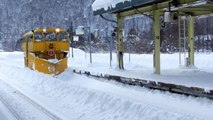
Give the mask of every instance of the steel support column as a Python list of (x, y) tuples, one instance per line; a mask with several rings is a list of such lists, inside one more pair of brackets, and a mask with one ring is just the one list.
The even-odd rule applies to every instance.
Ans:
[(179, 49), (179, 67), (181, 64), (181, 51), (182, 53), (181, 46), (181, 16), (179, 16), (178, 19), (178, 27), (179, 33), (178, 31), (179, 35), (178, 45)]
[(188, 53), (189, 51), (188, 55), (189, 61), (188, 61), (190, 66), (193, 66), (194, 64), (194, 16), (189, 16), (188, 21), (188, 50), (189, 48)]
[(124, 69), (123, 60), (123, 54), (124, 50), (123, 41), (123, 29), (122, 31), (123, 27), (123, 17), (120, 17), (120, 15), (118, 12), (117, 17), (117, 28), (118, 26), (117, 33), (118, 31), (117, 36), (117, 55), (118, 65), (119, 69)]
[(153, 71), (157, 74), (160, 74), (160, 10), (154, 10), (153, 13), (154, 17), (153, 15), (154, 19), (153, 29), (154, 33), (154, 59), (153, 64), (154, 62), (154, 67), (155, 71)]

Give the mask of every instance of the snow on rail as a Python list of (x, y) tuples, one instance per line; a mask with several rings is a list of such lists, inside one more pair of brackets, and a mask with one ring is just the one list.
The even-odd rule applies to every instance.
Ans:
[(40, 105), (32, 100), (28, 97), (26, 96), (16, 89), (12, 87), (8, 84), (4, 82), (0, 79), (0, 100), (14, 116), (17, 120), (28, 120), (32, 119), (37, 120), (62, 120), (62, 119), (58, 117), (54, 114), (50, 112)]
[[(3, 110), (4, 111), (0, 111), (1, 112), (4, 113), (8, 112), (7, 113), (7, 115), (3, 114), (4, 115), (0, 114), (0, 120), (8, 120), (6, 119), (15, 120), (21, 120), (23, 119), (19, 116), (20, 115), (16, 113), (18, 112), (14, 112), (16, 111), (11, 107), (10, 106), (8, 102), (4, 99), (5, 98), (0, 95), (0, 103), (4, 105), (3, 106), (4, 108), (2, 109), (2, 106), (1, 108), (0, 109), (1, 110), (1, 109)], [(9, 112), (11, 113), (8, 113)]]

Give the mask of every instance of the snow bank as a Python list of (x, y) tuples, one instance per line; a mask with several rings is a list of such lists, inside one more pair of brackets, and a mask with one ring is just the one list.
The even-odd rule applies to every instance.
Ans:
[[(174, 119), (172, 120), (202, 120), (203, 118), (208, 119), (212, 117), (210, 113), (206, 115), (209, 111), (213, 110), (212, 102), (208, 100), (202, 99), (198, 99), (176, 95), (172, 95), (168, 93), (164, 93), (156, 91), (138, 88), (121, 86), (113, 83), (105, 83), (98, 81), (89, 79), (89, 78), (72, 74), (70, 70), (66, 71), (63, 75), (56, 78), (29, 70), (23, 70), (17, 73), (18, 68), (13, 68), (13, 70), (9, 69), (4, 70), (7, 72), (11, 72), (14, 74), (11, 77), (1, 76), (5, 80), (19, 87), (24, 93), (41, 102), (42, 105), (54, 110), (54, 112), (58, 113), (63, 114), (64, 118), (70, 119), (87, 120), (99, 119), (118, 120), (137, 120), (144, 119), (149, 120), (153, 119), (168, 120)], [(59, 78), (64, 78), (65, 75), (69, 76), (69, 80), (63, 79), (65, 80)], [(199, 107), (199, 109), (192, 110), (191, 106), (196, 107), (195, 108)], [(202, 108), (202, 111), (198, 110)]]
[[(16, 87), (25, 94), (41, 104), (43, 106), (63, 116), (64, 120), (71, 120), (69, 119), (79, 120), (139, 120), (143, 119), (148, 120), (186, 120), (211, 120), (213, 116), (210, 111), (213, 111), (213, 101), (203, 98), (197, 98), (188, 96), (173, 94), (166, 92), (162, 92), (139, 87), (132, 87), (119, 84), (118, 83), (105, 81), (105, 82), (72, 73), (72, 68), (69, 68), (63, 73), (58, 76), (52, 76), (37, 72), (24, 67), (23, 62), (23, 57), (22, 53), (5, 53), (1, 55), (0, 64), (0, 80), (5, 81)], [(109, 70), (116, 71), (116, 69), (111, 69), (107, 63), (108, 54), (93, 54), (93, 65), (89, 64), (89, 57), (85, 58), (85, 53), (79, 50), (74, 50), (74, 58), (69, 58), (69, 66), (78, 66), (90, 68), (91, 67), (96, 68), (96, 73), (104, 67), (104, 68), (108, 67)], [(133, 64), (129, 64), (128, 68), (140, 70), (141, 66), (148, 65), (142, 69), (149, 69), (153, 67), (149, 65), (149, 60), (152, 59), (151, 55), (133, 55), (135, 60), (144, 62), (136, 62)], [(168, 65), (174, 62), (171, 55), (165, 55), (167, 58), (167, 68), (172, 68), (175, 66)], [(116, 60), (114, 54), (113, 63), (114, 65)], [(11, 59), (12, 55), (14, 59)], [(130, 72), (132, 70), (126, 70)]]

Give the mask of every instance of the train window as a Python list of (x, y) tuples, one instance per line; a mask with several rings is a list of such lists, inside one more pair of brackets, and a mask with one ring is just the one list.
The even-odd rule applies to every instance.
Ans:
[(27, 37), (25, 35), (22, 42), (26, 42), (27, 41)]
[(67, 32), (60, 32), (59, 35), (59, 40), (63, 41), (67, 41), (68, 37), (68, 36)]
[(29, 42), (32, 41), (33, 37), (34, 36), (30, 35), (28, 40)]
[(46, 33), (45, 40), (55, 41), (56, 39), (56, 34), (53, 32), (49, 32), (51, 33)]
[(36, 32), (34, 34), (35, 41), (42, 41), (43, 39), (42, 33)]

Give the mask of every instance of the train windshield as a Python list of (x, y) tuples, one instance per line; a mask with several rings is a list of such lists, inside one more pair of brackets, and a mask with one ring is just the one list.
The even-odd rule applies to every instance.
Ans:
[(57, 39), (61, 41), (67, 41), (69, 36), (67, 32), (60, 32), (57, 34), (54, 32), (47, 32), (43, 33), (43, 34), (39, 32), (35, 32), (34, 35), (35, 41), (44, 41), (42, 40), (49, 41), (56, 41)]
[(52, 41), (56, 41), (56, 33), (54, 32), (47, 32), (49, 33), (45, 33), (45, 40), (46, 40), (49, 41), (47, 40)]
[(59, 40), (62, 41), (67, 41), (68, 37), (68, 33), (66, 32), (60, 32), (59, 35)]
[(43, 36), (42, 33), (36, 32), (34, 34), (35, 41), (42, 41), (43, 40)]

